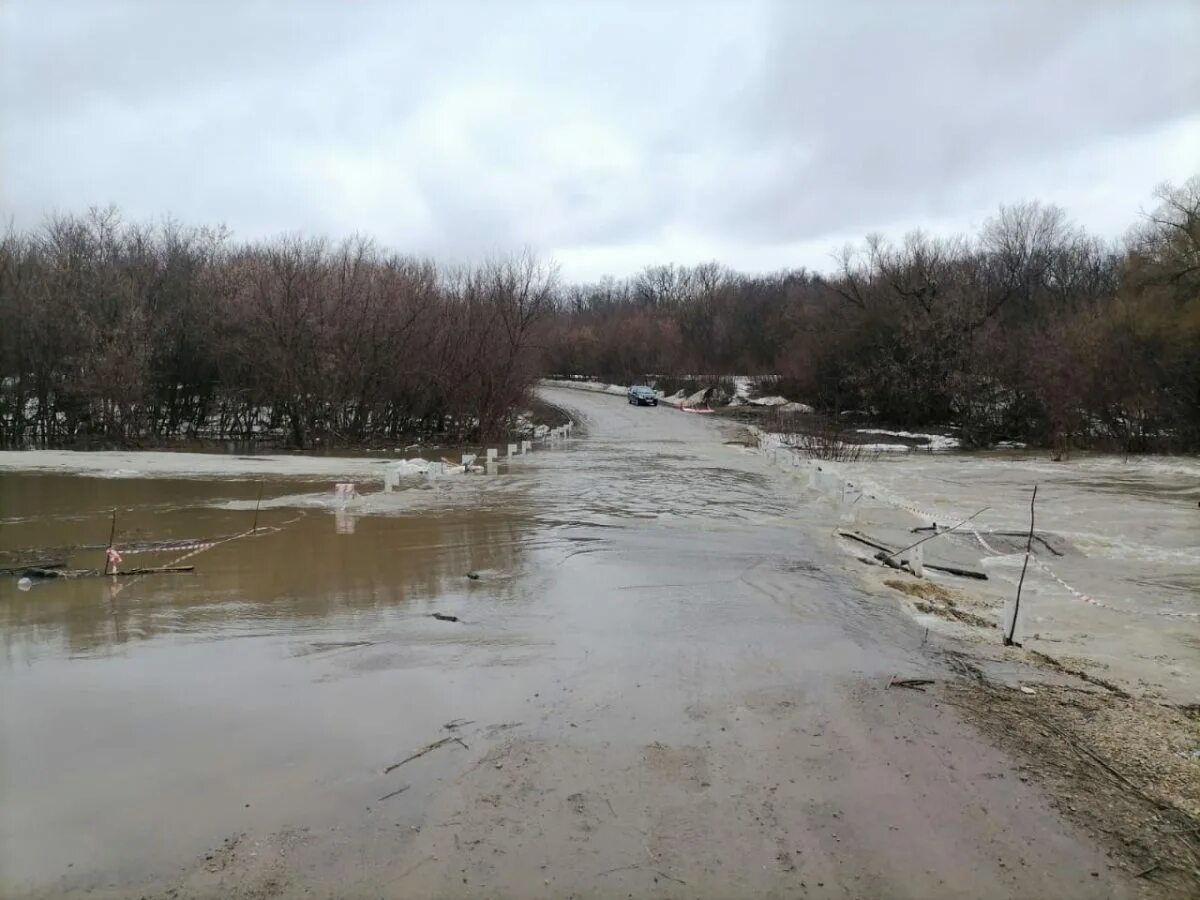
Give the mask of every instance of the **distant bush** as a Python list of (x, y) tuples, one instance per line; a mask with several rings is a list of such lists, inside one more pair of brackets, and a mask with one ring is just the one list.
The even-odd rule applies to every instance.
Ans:
[(57, 217), (35, 233), (10, 232), (0, 240), (0, 443), (11, 445), (99, 440), (127, 444), (198, 438), (286, 441), (296, 446), (436, 435), (451, 439), (484, 438), (503, 433), (542, 367), (535, 349), (557, 294), (556, 272), (526, 254), (459, 268), (438, 268), (432, 262), (385, 252), (365, 238), (336, 243), (296, 236), (236, 245), (219, 229), (188, 229), (173, 223), (155, 229), (123, 224), (114, 210), (93, 211), (85, 217)]

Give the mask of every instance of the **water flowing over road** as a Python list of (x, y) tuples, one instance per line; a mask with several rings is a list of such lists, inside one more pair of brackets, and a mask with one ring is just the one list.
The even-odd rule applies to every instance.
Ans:
[[(568, 442), (501, 467), (499, 475), (447, 479), (334, 510), (324, 499), (329, 483), (268, 477), (261, 534), (200, 551), (195, 575), (148, 579), (117, 591), (100, 579), (0, 589), (0, 894), (7, 896), (180, 897), (1134, 897), (1130, 881), (935, 692), (886, 688), (891, 677), (955, 678), (935, 642), (898, 608), (865, 592), (813, 499), (718, 423), (674, 410), (629, 407), (620, 397), (548, 389), (547, 399), (572, 411), (581, 426)], [(257, 501), (258, 482), (16, 473), (0, 473), (0, 548), (102, 544), (111, 506), (138, 540), (241, 533)]]

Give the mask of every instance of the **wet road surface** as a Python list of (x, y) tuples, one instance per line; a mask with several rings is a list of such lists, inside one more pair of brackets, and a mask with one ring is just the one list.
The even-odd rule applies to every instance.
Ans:
[[(1078, 897), (1134, 894), (1099, 850), (1055, 812), (1008, 760), (932, 694), (885, 688), (890, 676), (954, 677), (919, 628), (892, 605), (866, 594), (832, 543), (828, 519), (813, 499), (702, 416), (627, 406), (620, 397), (548, 390), (585, 425), (578, 437), (488, 476), (448, 479), (336, 511), (324, 498), (329, 482), (265, 479), (261, 534), (198, 550), (194, 576), (157, 576), (116, 588), (103, 579), (0, 588), (0, 896), (793, 897)], [(118, 505), (125, 544), (243, 533), (257, 501), (258, 482), (0, 473), (0, 549), (104, 544), (110, 508)], [(102, 565), (102, 549), (71, 551), (73, 565)], [(158, 565), (192, 551), (170, 548), (143, 557)]]

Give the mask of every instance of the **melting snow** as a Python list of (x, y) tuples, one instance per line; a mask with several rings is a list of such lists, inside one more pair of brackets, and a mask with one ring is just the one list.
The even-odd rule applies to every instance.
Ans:
[[(857, 429), (857, 433), (879, 435), (925, 441), (922, 445), (916, 449), (927, 449), (937, 451), (959, 449), (961, 445), (959, 439), (943, 435), (881, 429), (863, 428)], [(890, 450), (895, 448), (904, 449), (914, 449), (904, 445), (883, 444), (871, 446)]]

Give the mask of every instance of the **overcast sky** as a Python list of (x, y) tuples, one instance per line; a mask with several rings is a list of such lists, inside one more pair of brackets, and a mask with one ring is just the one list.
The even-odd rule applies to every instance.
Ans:
[(299, 230), (339, 237), (362, 231), (399, 250), (459, 261), (526, 245), (556, 259), (571, 279), (628, 273), (650, 263), (718, 260), (749, 271), (804, 265), (825, 270), (831, 249), (874, 230), (898, 234), (914, 226), (941, 231), (975, 227), (1001, 202), (1035, 198), (1064, 205), (1075, 220), (1110, 238), (1123, 233), (1158, 182), (1200, 173), (1200, 2), (1121, 2), (740, 2), (397, 2), (0, 0), (0, 213), (22, 226), (38, 225), (47, 213), (115, 203), (133, 220), (170, 214), (191, 223), (224, 223), (246, 238)]

